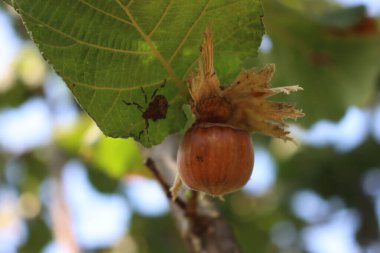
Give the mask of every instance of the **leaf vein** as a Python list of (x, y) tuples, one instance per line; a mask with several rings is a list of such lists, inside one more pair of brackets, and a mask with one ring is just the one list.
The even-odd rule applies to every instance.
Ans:
[(167, 15), (170, 9), (174, 2), (172, 1), (174, 0), (170, 0), (163, 13), (161, 17), (155, 26), (151, 31), (151, 32), (148, 33), (148, 37), (150, 37), (151, 38), (154, 33), (158, 28)]
[(88, 108), (90, 108), (92, 105), (94, 101), (94, 99), (96, 96), (96, 94), (97, 90), (93, 90), (95, 91), (93, 92), (88, 104)]
[(83, 4), (88, 6), (96, 11), (101, 13), (114, 19), (129, 25), (133, 26), (133, 24), (131, 22), (124, 19), (118, 17), (97, 7), (91, 4), (85, 0), (79, 0), (79, 2)]
[(134, 16), (130, 11), (128, 7), (129, 6), (125, 6), (119, 1), (121, 0), (115, 0), (124, 11), (132, 22), (135, 27), (135, 28), (140, 34), (151, 49), (151, 53), (154, 55), (167, 71), (169, 75), (171, 78), (179, 88), (182, 88), (182, 82), (176, 74), (168, 61), (165, 59), (163, 57), (157, 49), (153, 42), (148, 36), (142, 29), (137, 22), (137, 21)]
[(104, 86), (100, 86), (88, 84), (83, 83), (67, 79), (69, 80), (69, 81), (72, 85), (70, 86), (79, 86), (92, 89), (95, 90), (100, 90), (111, 91), (122, 92), (136, 90), (141, 88), (139, 87), (146, 88), (153, 87), (159, 85), (160, 85), (166, 80), (161, 80), (157, 82), (142, 85), (138, 85), (130, 87), (120, 87), (122, 88)]
[(46, 47), (48, 47), (60, 49), (67, 49), (77, 46), (77, 43), (75, 43), (68, 45), (55, 45), (41, 42), (41, 44), (42, 44)]
[[(215, 41), (214, 48), (217, 48), (217, 46), (227, 40), (231, 37), (237, 32), (241, 30), (243, 28), (251, 24), (255, 23), (255, 21), (251, 22), (249, 22), (246, 24), (238, 26), (235, 30), (234, 28), (231, 33), (225, 36), (219, 40), (217, 41)], [(199, 56), (195, 58), (195, 59), (189, 66), (184, 73), (182, 79), (186, 79), (192, 69), (193, 69), (197, 62), (199, 58)], [(236, 50), (230, 51), (224, 50), (223, 53), (229, 53), (233, 54), (237, 52)], [(238, 52), (242, 55), (245, 54), (251, 54), (248, 52)]]
[(236, 1), (227, 3), (223, 5), (220, 5), (214, 8), (211, 8), (206, 11), (207, 13), (219, 10), (224, 9), (228, 7), (228, 8), (232, 5), (234, 5), (243, 1), (239, 0), (238, 0)]
[(108, 115), (113, 109), (118, 101), (119, 101), (119, 97), (121, 94), (121, 92), (117, 92), (117, 94), (115, 98), (114, 98), (112, 103), (107, 110), (102, 116), (100, 120), (101, 122), (105, 122), (104, 121)]
[(178, 46), (170, 58), (169, 58), (168, 62), (170, 63), (176, 56), (182, 48), (185, 43), (187, 39), (190, 35), (192, 31), (195, 27), (196, 25), (201, 19), (204, 15), (207, 10), (208, 5), (210, 4), (211, 0), (208, 0), (208, 1), (205, 5), (200, 14), (197, 18), (192, 24), (185, 35), (182, 39)]
[(35, 18), (28, 14), (24, 12), (23, 11), (23, 15), (32, 20), (44, 26), (52, 31), (61, 35), (75, 42), (75, 43), (95, 48), (101, 50), (109, 51), (113, 52), (130, 54), (143, 55), (147, 55), (151, 53), (147, 51), (136, 51), (120, 49), (106, 47), (91, 43), (83, 41), (68, 34), (67, 34), (60, 30), (55, 28), (44, 22), (40, 20)]
[(218, 41), (215, 42), (214, 46), (216, 47), (223, 42), (227, 40), (235, 34), (240, 31), (244, 28), (245, 28), (250, 25), (256, 23), (256, 20), (248, 22), (246, 24), (240, 25), (234, 29), (233, 29), (231, 33), (225, 36), (223, 36), (223, 38)]
[(134, 0), (130, 0), (127, 5), (127, 9), (128, 8), (133, 4)]

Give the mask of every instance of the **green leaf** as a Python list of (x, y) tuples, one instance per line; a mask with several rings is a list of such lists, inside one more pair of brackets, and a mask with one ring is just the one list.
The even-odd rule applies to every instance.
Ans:
[(56, 143), (63, 149), (69, 153), (74, 155), (78, 154), (85, 144), (83, 139), (86, 134), (89, 130), (92, 124), (91, 119), (84, 114), (79, 117), (79, 118), (75, 125), (69, 129), (65, 128), (59, 129), (61, 128), (56, 129), (54, 138)]
[[(199, 1), (177, 0), (104, 1), (98, 0), (13, 0), (12, 4), (22, 18), (32, 38), (46, 58), (63, 78), (84, 110), (90, 115), (105, 134), (112, 137), (133, 137), (147, 146), (160, 143), (168, 134), (179, 131), (184, 125), (186, 120), (181, 107), (186, 102), (187, 90), (185, 81), (196, 65), (204, 29), (210, 23), (214, 34), (216, 67), (219, 77), (225, 82), (230, 81), (242, 69), (249, 60), (256, 56), (264, 29), (261, 20), (262, 15), (261, 0), (203, 0)], [(143, 114), (157, 89), (157, 94), (164, 95), (170, 105), (164, 119), (144, 120)], [(166, 80), (165, 88), (159, 88)], [(141, 105), (142, 109), (138, 109), (136, 103)], [(128, 106), (123, 101), (133, 104)], [(146, 92), (147, 101), (143, 98)]]
[(191, 106), (187, 104), (184, 104), (182, 108), (187, 120), (185, 125), (182, 131), (183, 133), (184, 134), (186, 130), (192, 126), (195, 122), (196, 121), (195, 116), (192, 111), (191, 108)]
[(89, 180), (94, 188), (102, 193), (107, 193), (111, 194), (116, 192), (119, 190), (120, 186), (120, 178), (118, 177), (113, 176), (111, 177), (109, 172), (108, 172), (104, 170), (99, 170), (98, 168), (94, 168), (91, 165), (87, 164), (88, 170), (88, 176)]
[(27, 221), (28, 236), (23, 244), (19, 249), (19, 252), (42, 252), (44, 248), (49, 242), (52, 238), (52, 233), (50, 229), (44, 220), (45, 217), (42, 217), (42, 215), (39, 216), (33, 219)]
[[(275, 1), (264, 1), (265, 23), (268, 34), (272, 41), (273, 47), (269, 54), (260, 56), (263, 63), (276, 63), (277, 71), (272, 82), (273, 86), (293, 85), (298, 84), (303, 87), (304, 91), (293, 94), (285, 98), (296, 103), (298, 108), (302, 108), (306, 115), (298, 123), (309, 125), (321, 119), (337, 120), (343, 116), (348, 106), (354, 105), (359, 106), (365, 106), (370, 102), (376, 89), (376, 82), (380, 68), (380, 34), (375, 32), (366, 34), (349, 30), (351, 26), (340, 31), (336, 26), (328, 26), (323, 22), (310, 18), (307, 12), (301, 12), (293, 10)], [(345, 23), (353, 19), (353, 15), (360, 15), (360, 8), (340, 12), (339, 16)], [(344, 20), (343, 14), (348, 15)], [(335, 24), (339, 23), (335, 19)]]
[(109, 138), (102, 136), (98, 143), (96, 145), (94, 154), (91, 160), (96, 166), (112, 177), (119, 178), (127, 173), (138, 172), (144, 169), (143, 160), (136, 142), (132, 138), (124, 139), (115, 139)]

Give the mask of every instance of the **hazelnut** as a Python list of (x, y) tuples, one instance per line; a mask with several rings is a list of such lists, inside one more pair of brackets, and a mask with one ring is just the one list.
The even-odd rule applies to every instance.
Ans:
[(217, 124), (207, 123), (192, 126), (185, 134), (178, 150), (178, 160), (179, 174), (182, 180), (189, 188), (209, 194), (213, 196), (220, 196), (237, 190), (243, 187), (250, 178), (253, 168), (253, 145), (249, 134), (247, 131), (224, 124)]
[(287, 125), (285, 119), (290, 118), (294, 119), (304, 116), (301, 110), (296, 109), (295, 106), (282, 102), (268, 101), (269, 97), (281, 93), (288, 94), (302, 89), (299, 85), (271, 88), (269, 82), (276, 68), (272, 63), (261, 69), (254, 69), (243, 70), (229, 86), (222, 87), (214, 68), (213, 59), (213, 45), (210, 25), (205, 30), (205, 38), (201, 47), (201, 53), (198, 63), (198, 70), (188, 78), (188, 87), (191, 98), (190, 103), (195, 119), (195, 124), (185, 134), (179, 148), (177, 160), (179, 174), (171, 190), (174, 199), (182, 181), (190, 188), (215, 196), (220, 196), (241, 189), (249, 179), (253, 169), (253, 145), (250, 138), (250, 133), (260, 133), (282, 139), (286, 141), (293, 140), (288, 135)]

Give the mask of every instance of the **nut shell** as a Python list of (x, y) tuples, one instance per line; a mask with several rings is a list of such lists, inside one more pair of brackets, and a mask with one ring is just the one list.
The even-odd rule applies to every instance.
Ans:
[(253, 145), (249, 133), (244, 130), (235, 128), (229, 125), (223, 124), (203, 124), (194, 126), (187, 130), (183, 138), (178, 151), (177, 161), (179, 170), (179, 174), (182, 180), (189, 188), (215, 196), (220, 196), (237, 190), (243, 187), (250, 178), (253, 168)]

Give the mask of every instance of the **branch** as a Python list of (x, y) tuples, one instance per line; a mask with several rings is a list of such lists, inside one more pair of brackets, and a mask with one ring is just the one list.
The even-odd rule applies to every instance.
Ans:
[[(169, 185), (164, 179), (158, 170), (153, 160), (154, 159), (148, 158), (145, 164), (152, 172), (156, 178), (159, 182), (168, 199), (171, 200), (172, 200), (172, 192), (170, 191), (170, 187)], [(179, 198), (176, 198), (174, 201), (181, 209), (186, 210), (187, 207), (185, 201)]]
[[(171, 205), (172, 216), (176, 219), (177, 227), (186, 243), (189, 252), (194, 253), (239, 253), (241, 252), (229, 225), (228, 224), (214, 204), (206, 197), (201, 198), (197, 192), (191, 190), (191, 196), (185, 201), (178, 197)], [(163, 177), (152, 158), (148, 158), (145, 165), (151, 170), (159, 182), (169, 201), (172, 201), (172, 195), (170, 191), (170, 187)]]
[(52, 156), (51, 154), (50, 168), (52, 179), (52, 190), (51, 195), (52, 201), (50, 209), (50, 213), (52, 221), (52, 228), (55, 240), (63, 249), (65, 251), (73, 253), (80, 253), (80, 248), (75, 238), (71, 225), (72, 224), (71, 220), (70, 211), (64, 195), (62, 172), (64, 164), (64, 156), (60, 150), (55, 146), (51, 147)]

